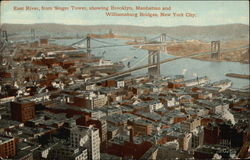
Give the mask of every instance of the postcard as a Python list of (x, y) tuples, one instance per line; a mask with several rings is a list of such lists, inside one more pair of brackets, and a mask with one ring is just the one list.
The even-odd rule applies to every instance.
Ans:
[(250, 128), (249, 123), (250, 104), (249, 43), (249, 2), (245, 0), (239, 1), (190, 1), (168, 0), (118, 0), (114, 1), (102, 0), (98, 1), (82, 0), (75, 1), (49, 0), (44, 1), (2, 0), (0, 9), (0, 159), (94, 160), (129, 159), (133, 160), (194, 159), (244, 159), (250, 158), (249, 142)]

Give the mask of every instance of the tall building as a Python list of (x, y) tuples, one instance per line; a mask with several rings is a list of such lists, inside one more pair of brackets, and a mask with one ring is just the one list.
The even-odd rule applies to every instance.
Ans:
[(204, 131), (203, 127), (198, 127), (197, 130), (197, 132), (193, 132), (192, 135), (192, 148), (197, 148), (195, 147), (202, 146), (203, 145), (204, 135)]
[(20, 122), (25, 122), (29, 120), (34, 118), (35, 116), (35, 106), (34, 108), (35, 103), (34, 102), (26, 101), (18, 101), (14, 102), (11, 102), (11, 115), (12, 119)]
[(100, 143), (99, 130), (91, 126), (87, 127), (81, 126), (74, 126), (70, 131), (70, 144), (74, 147), (86, 147), (88, 151), (88, 159), (91, 160), (99, 160), (100, 158)]
[(16, 154), (16, 147), (14, 138), (10, 137), (0, 136), (0, 157), (6, 159), (4, 158), (9, 158), (15, 156)]

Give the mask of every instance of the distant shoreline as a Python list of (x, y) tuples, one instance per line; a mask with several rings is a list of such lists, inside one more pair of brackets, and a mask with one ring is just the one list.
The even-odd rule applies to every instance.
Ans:
[[(246, 59), (248, 60), (241, 60), (237, 59), (237, 56), (233, 57), (235, 56), (230, 57), (230, 59), (225, 59), (227, 58), (223, 57), (223, 51), (222, 53), (222, 59), (214, 59), (209, 57), (211, 56), (207, 55), (203, 55), (195, 57), (188, 57), (190, 58), (203, 61), (218, 62), (236, 62), (244, 64), (249, 64), (249, 61), (247, 57)], [(192, 49), (194, 48), (190, 48), (189, 52), (184, 52), (176, 50), (173, 50), (179, 47), (183, 50), (187, 49), (189, 48), (182, 48), (180, 47), (184, 47), (180, 45), (181, 46), (176, 45), (176, 46), (172, 47), (174, 46), (167, 47), (171, 50), (168, 54), (174, 56), (182, 56), (184, 57), (190, 55), (194, 53), (198, 53), (209, 52), (208, 50), (209, 48), (201, 50), (198, 51), (198, 50), (192, 52)], [(142, 47), (139, 47), (143, 49), (150, 50), (159, 50), (160, 48), (156, 43), (156, 46), (146, 46), (142, 44)], [(139, 45), (141, 43), (137, 42), (128, 42), (126, 43), (131, 45), (135, 44)], [(177, 52), (182, 52), (182, 54), (177, 55)], [(183, 43), (188, 46), (188, 44), (190, 45), (190, 43)], [(139, 48), (138, 46), (135, 46), (135, 48)], [(242, 53), (239, 55), (242, 56)], [(193, 45), (191, 42), (191, 46)], [(200, 46), (203, 47), (205, 46)], [(191, 49), (191, 54), (190, 52)]]

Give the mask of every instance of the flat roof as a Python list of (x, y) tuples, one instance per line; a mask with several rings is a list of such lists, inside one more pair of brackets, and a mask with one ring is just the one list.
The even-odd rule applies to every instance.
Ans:
[(9, 137), (0, 135), (0, 144), (3, 144), (8, 142), (12, 140), (14, 140), (14, 138), (13, 137)]

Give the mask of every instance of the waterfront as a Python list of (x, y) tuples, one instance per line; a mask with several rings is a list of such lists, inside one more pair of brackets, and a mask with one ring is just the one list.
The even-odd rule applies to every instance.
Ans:
[[(197, 76), (201, 77), (204, 76), (208, 76), (212, 83), (213, 82), (225, 79), (230, 79), (233, 83), (232, 88), (241, 88), (249, 85), (249, 80), (230, 77), (228, 77), (224, 74), (233, 72), (234, 73), (245, 74), (249, 74), (249, 64), (245, 64), (237, 62), (226, 62), (204, 61), (195, 59), (187, 58), (177, 60), (162, 64), (161, 67), (161, 74), (164, 76), (170, 76), (180, 74), (184, 74), (186, 79), (193, 78)], [(117, 62), (123, 60), (126, 66), (129, 61), (131, 67), (136, 66), (147, 64), (148, 61), (147, 58), (148, 51), (132, 47), (132, 46), (120, 46), (116, 47), (99, 48), (92, 50), (92, 54), (99, 56), (104, 56), (105, 59), (112, 60), (113, 62)], [(111, 39), (100, 39), (108, 44), (106, 46), (113, 44), (125, 44), (127, 40)], [(72, 44), (80, 39), (72, 39), (70, 40), (56, 40), (56, 43), (64, 45), (67, 44)], [(174, 56), (170, 55), (166, 53), (161, 53), (161, 60), (174, 57)], [(90, 43), (95, 47), (104, 45), (102, 43), (94, 41)], [(146, 74), (148, 70), (144, 69), (133, 73), (134, 74)], [(125, 67), (124, 70), (129, 68)]]

